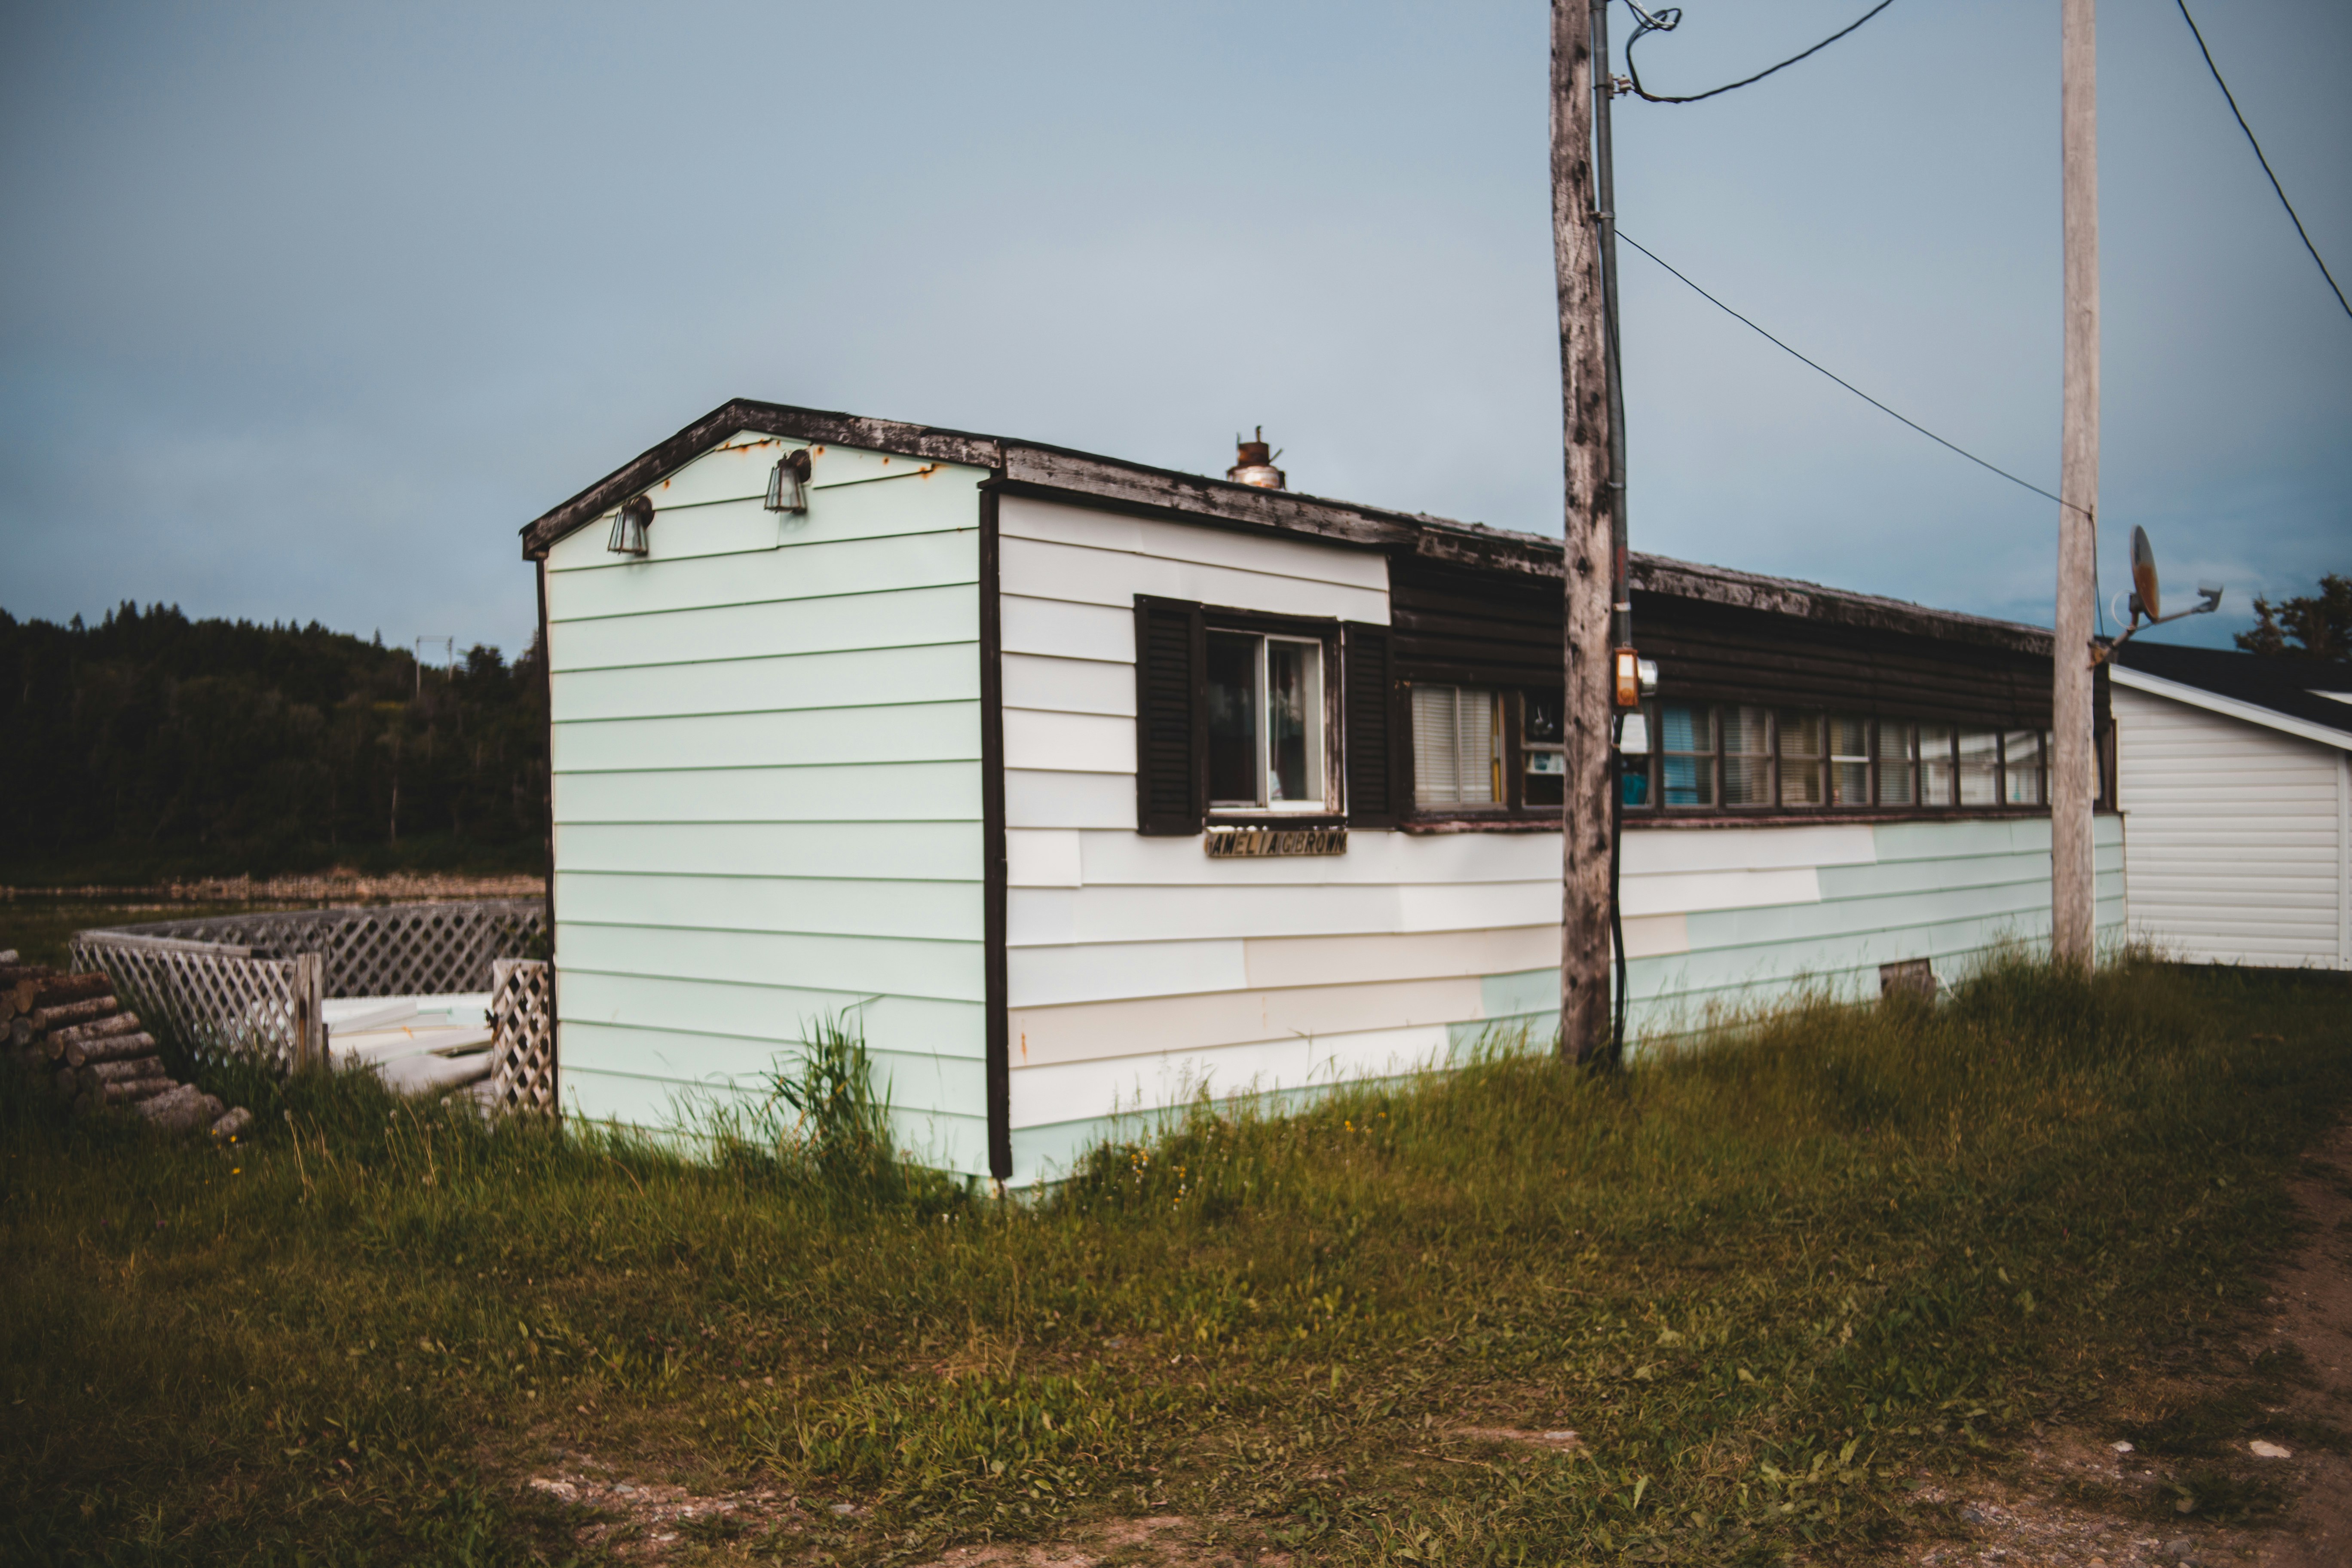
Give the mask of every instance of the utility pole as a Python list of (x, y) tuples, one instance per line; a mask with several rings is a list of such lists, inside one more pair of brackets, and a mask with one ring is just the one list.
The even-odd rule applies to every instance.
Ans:
[(2099, 327), (2095, 75), (2095, 0), (2061, 0), (2063, 280), (2063, 397), (2058, 569), (2054, 617), (2052, 761), (2053, 956), (2060, 964), (2087, 970), (2095, 954), (2093, 807), (2095, 792), (2092, 637), (2095, 594), (2095, 520), (2099, 473)]
[(1612, 432), (1600, 223), (1593, 143), (1596, 69), (1605, 78), (1606, 63), (1595, 63), (1593, 0), (1552, 0), (1550, 121), (1553, 222), (1561, 347), (1565, 464), (1564, 552), (1564, 802), (1560, 1053), (1571, 1061), (1589, 1061), (1607, 1044), (1609, 989), (1609, 900), (1615, 851), (1611, 830), (1612, 679), (1612, 511), (1610, 496)]

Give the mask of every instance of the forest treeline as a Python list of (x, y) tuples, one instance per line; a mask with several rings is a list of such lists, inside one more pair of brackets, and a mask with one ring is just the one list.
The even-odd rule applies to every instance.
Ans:
[(17, 619), (0, 609), (0, 723), (8, 805), (0, 812), (0, 882), (16, 885), (319, 869), (341, 863), (367, 869), (540, 870), (543, 860), (548, 759), (545, 688), (536, 647), (509, 664), (499, 649), (477, 645), (449, 668), (417, 665), (410, 652), (320, 626), (189, 619), (176, 606), (124, 605), (93, 626)]

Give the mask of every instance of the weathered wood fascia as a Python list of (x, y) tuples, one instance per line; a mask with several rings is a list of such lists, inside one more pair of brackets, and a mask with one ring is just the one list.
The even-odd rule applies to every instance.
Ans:
[(982, 468), (998, 468), (1003, 463), (1003, 444), (993, 437), (900, 422), (737, 398), (727, 403), (527, 525), (521, 531), (524, 558), (541, 559), (556, 542), (624, 500), (648, 489), (743, 430), (805, 441), (813, 445), (842, 446), (958, 463)]
[[(1746, 608), (1814, 621), (1991, 647), (2048, 658), (2052, 635), (2045, 629), (1805, 583), (1633, 552), (1629, 558), (1630, 586), (1637, 592), (1704, 604)], [(1506, 573), (1533, 580), (1559, 582), (1564, 574), (1564, 553), (1559, 539), (1421, 517), (1411, 553), (1423, 560)]]
[(1822, 623), (1997, 647), (2042, 658), (2050, 657), (2052, 634), (2047, 629), (1923, 606), (1908, 602), (1638, 553), (1630, 556), (1630, 584), (1634, 592), (1788, 616)]
[[(1563, 546), (1556, 538), (1372, 508), (1288, 491), (1267, 489), (1045, 446), (918, 425), (739, 398), (722, 405), (530, 524), (522, 531), (523, 555), (539, 560), (560, 540), (633, 495), (643, 492), (741, 430), (992, 469), (1008, 487), (1047, 496), (1091, 499), (1116, 507), (1222, 525), (1302, 534), (1411, 558), (1555, 583), (1564, 575)], [(2052, 633), (2043, 629), (1800, 582), (1635, 552), (1630, 558), (1631, 585), (1635, 592), (2049, 657)]]

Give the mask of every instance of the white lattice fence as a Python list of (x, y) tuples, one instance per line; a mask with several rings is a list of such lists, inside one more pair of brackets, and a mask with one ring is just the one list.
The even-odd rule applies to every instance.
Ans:
[(103, 971), (112, 979), (116, 993), (151, 1032), (168, 1036), (200, 1059), (257, 1061), (282, 1072), (320, 1061), (325, 1051), (320, 1005), (324, 963), (314, 952), (282, 958), (257, 956), (242, 947), (107, 931), (84, 931), (70, 939), (71, 967), (75, 972)]
[(267, 912), (148, 923), (131, 929), (139, 936), (241, 948), (256, 957), (283, 959), (304, 953), (320, 954), (325, 962), (324, 996), (334, 997), (429, 994), (488, 990), (493, 961), (521, 955), (544, 943), (547, 932), (544, 903), (530, 900), (488, 900)]
[(547, 963), (530, 960), (501, 959), (494, 961), (490, 1018), (492, 1028), (491, 1109), (494, 1114), (557, 1115), (559, 1111), (551, 969)]

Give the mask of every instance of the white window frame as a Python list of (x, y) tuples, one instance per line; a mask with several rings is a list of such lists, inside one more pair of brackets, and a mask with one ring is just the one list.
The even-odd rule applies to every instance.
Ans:
[[(1248, 637), (1255, 642), (1253, 663), (1256, 801), (1212, 801), (1208, 805), (1212, 816), (1264, 814), (1325, 816), (1337, 814), (1330, 789), (1333, 773), (1328, 729), (1330, 679), (1328, 649), (1323, 638), (1211, 625), (1206, 630), (1209, 636)], [(1311, 649), (1315, 687), (1306, 706), (1309, 731), (1306, 751), (1312, 796), (1297, 800), (1272, 800), (1273, 763), (1268, 647), (1276, 642)]]

